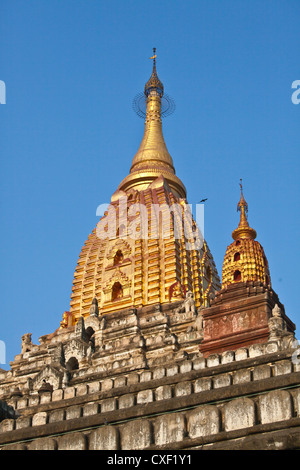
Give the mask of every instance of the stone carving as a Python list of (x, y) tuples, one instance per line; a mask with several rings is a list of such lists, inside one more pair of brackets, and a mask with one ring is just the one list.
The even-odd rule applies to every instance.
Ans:
[(94, 339), (91, 339), (90, 338), (89, 343), (86, 353), (88, 358), (90, 359), (95, 351), (95, 346)]
[(52, 393), (53, 389), (53, 387), (50, 383), (45, 380), (47, 379), (43, 379), (42, 385), (41, 386), (38, 391), (39, 395), (44, 394), (42, 393), (48, 392)]
[(64, 352), (62, 343), (61, 343), (54, 349), (53, 354), (53, 359), (54, 363), (57, 363), (63, 366), (64, 366), (65, 362)]
[(82, 340), (83, 342), (88, 343), (89, 339), (89, 338), (86, 332), (84, 317), (82, 316), (80, 317), (79, 317), (78, 321), (75, 326), (75, 335), (76, 339)]
[(280, 339), (283, 335), (284, 332), (286, 332), (286, 324), (284, 320), (281, 315), (281, 311), (280, 307), (276, 304), (272, 310), (272, 316), (269, 320), (268, 322), (269, 330), (270, 330), (269, 341)]
[(58, 368), (48, 365), (42, 369), (39, 373), (32, 381), (32, 388), (35, 390), (40, 390), (44, 383), (48, 383), (53, 388), (51, 389), (55, 390), (61, 387), (63, 373), (62, 369), (59, 370)]
[(190, 290), (186, 293), (186, 297), (182, 305), (175, 310), (175, 313), (191, 313), (195, 315), (197, 314), (197, 313), (194, 300), (193, 298), (193, 294)]
[(203, 333), (203, 316), (200, 314), (199, 313), (195, 321), (193, 326), (194, 330), (198, 331), (199, 332)]
[(31, 340), (32, 333), (27, 333), (22, 336), (21, 353), (22, 354), (24, 354), (26, 352), (31, 351), (33, 346), (34, 346)]
[(80, 339), (81, 338), (75, 338), (66, 344), (65, 348), (64, 348), (66, 364), (72, 357), (77, 358), (78, 362), (86, 356), (88, 347), (88, 344)]
[(273, 317), (279, 317), (280, 319), (281, 315), (281, 310), (279, 306), (278, 305), (277, 303), (272, 310), (272, 313)]
[(269, 318), (268, 324), (270, 333), (268, 341), (276, 341), (280, 343), (282, 347), (290, 347), (293, 341), (294, 337), (294, 333), (288, 331), (287, 324), (284, 318), (282, 317), (281, 308), (276, 304), (272, 310), (272, 317)]
[(106, 328), (106, 317), (102, 317), (101, 321), (100, 322), (100, 329), (103, 330)]
[(96, 298), (96, 297), (95, 297), (92, 302), (89, 313), (91, 317), (92, 316), (97, 316), (98, 318), (99, 314), (98, 302)]
[(63, 376), (62, 383), (62, 387), (64, 388), (68, 386), (69, 380), (69, 373), (66, 371), (64, 371)]

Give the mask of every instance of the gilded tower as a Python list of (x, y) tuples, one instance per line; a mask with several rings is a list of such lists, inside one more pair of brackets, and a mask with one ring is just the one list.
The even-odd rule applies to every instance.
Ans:
[(259, 242), (255, 240), (257, 235), (255, 230), (250, 227), (247, 219), (248, 205), (244, 197), (243, 192), (242, 184), (240, 184), (241, 190), (241, 196), (237, 208), (240, 213), (240, 221), (238, 226), (232, 233), (232, 237), (235, 241), (227, 247), (226, 253), (224, 258), (222, 274), (222, 288), (236, 282), (259, 281), (267, 285), (271, 284), (268, 262), (263, 249)]
[(255, 344), (263, 343), (272, 337), (270, 333), (274, 314), (280, 311), (280, 321), (284, 326), (284, 332), (282, 336), (291, 334), (296, 327), (285, 314), (284, 306), (280, 302), (278, 296), (272, 289), (268, 264), (263, 248), (256, 239), (257, 233), (249, 224), (247, 219), (248, 205), (243, 194), (242, 180), (240, 184), (241, 194), (237, 209), (240, 213), (240, 219), (238, 227), (232, 233), (233, 242), (228, 246), (224, 257), (222, 273), (222, 288), (217, 292), (209, 307), (202, 310), (203, 320), (203, 340), (200, 345), (200, 351), (205, 355), (222, 351), (233, 350)]
[(97, 299), (100, 315), (109, 312), (130, 307), (139, 307), (156, 304), (163, 304), (183, 299), (187, 291), (191, 291), (197, 308), (206, 303), (210, 294), (220, 287), (220, 281), (212, 255), (191, 214), (186, 198), (185, 186), (175, 173), (173, 159), (169, 153), (163, 136), (161, 103), (165, 88), (158, 76), (156, 68), (156, 56), (154, 50), (152, 73), (144, 88), (144, 96), (146, 111), (144, 135), (138, 150), (133, 159), (129, 175), (125, 177), (111, 198), (110, 206), (97, 226), (87, 239), (80, 253), (74, 276), (69, 319), (65, 316), (62, 326), (76, 323), (80, 316), (87, 316), (93, 298)]

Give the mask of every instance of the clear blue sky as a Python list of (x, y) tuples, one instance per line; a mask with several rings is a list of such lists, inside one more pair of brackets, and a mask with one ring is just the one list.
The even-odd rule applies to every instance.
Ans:
[(164, 120), (164, 136), (178, 175), (187, 187), (189, 203), (195, 204), (202, 198), (208, 198), (205, 208), (205, 236), (214, 257), (220, 276), (224, 253), (238, 222), (236, 207), (239, 197), (239, 179), (243, 178), (244, 194), (249, 206), (249, 223), (258, 233), (257, 239), (263, 246), (269, 261), (273, 286), (291, 319), (300, 327), (299, 297), (299, 197), (300, 105), (291, 103), (292, 81), (300, 79), (299, 0), (151, 0), (0, 0), (0, 79), (6, 83), (6, 105), (0, 105), (1, 243), (1, 324), (0, 337), (7, 345), (7, 365), (20, 351), (22, 334), (31, 332), (34, 344), (41, 335), (53, 332), (59, 325), (64, 311), (68, 310), (74, 271), (81, 247), (97, 222), (96, 209), (98, 205), (109, 201), (121, 180), (128, 174), (132, 158), (137, 150), (143, 134), (143, 121), (132, 112), (132, 100), (143, 88), (151, 73), (152, 47), (157, 47), (157, 68), (166, 90), (176, 101), (176, 112)]

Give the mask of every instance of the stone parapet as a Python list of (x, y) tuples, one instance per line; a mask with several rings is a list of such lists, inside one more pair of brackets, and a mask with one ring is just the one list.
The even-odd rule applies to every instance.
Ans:
[[(71, 384), (58, 395), (58, 390), (53, 392), (50, 400), (42, 402), (31, 401), (31, 396), (18, 398), (14, 403), (21, 416), (17, 419), (5, 419), (0, 424), (0, 445), (4, 448), (22, 445), (29, 449), (40, 445), (58, 448), (75, 448), (148, 449), (165, 447), (172, 448), (193, 448), (201, 438), (208, 445), (220, 446), (220, 435), (227, 443), (229, 435), (252, 436), (256, 433), (274, 432), (286, 427), (288, 422), (296, 429), (300, 424), (300, 366), (292, 360), (293, 351), (276, 351), (276, 346), (268, 343), (239, 351), (213, 355), (207, 358), (196, 357), (192, 360), (187, 359), (163, 368), (145, 370), (130, 374), (122, 380), (117, 376), (97, 381)], [(140, 441), (137, 437), (128, 443), (128, 430), (135, 436), (144, 436)], [(62, 434), (58, 439), (56, 433)], [(132, 430), (137, 429), (136, 435)]]

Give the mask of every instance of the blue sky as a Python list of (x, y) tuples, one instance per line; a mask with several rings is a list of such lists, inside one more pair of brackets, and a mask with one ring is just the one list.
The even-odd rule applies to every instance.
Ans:
[(270, 265), (272, 284), (291, 319), (300, 326), (298, 301), (299, 231), (299, 194), (300, 106), (292, 103), (292, 81), (300, 79), (299, 51), (300, 47), (299, 21), (300, 5), (299, 0), (153, 0), (149, 3), (144, 0), (0, 0), (0, 79), (6, 83), (6, 105), (0, 105), (0, 149), (1, 279), (1, 322), (0, 339), (7, 344), (6, 365), (20, 352), (22, 335), (30, 331), (34, 344), (41, 335), (53, 332), (58, 327), (64, 311), (68, 310), (74, 271), (81, 247), (97, 222), (96, 209), (98, 205), (109, 201), (121, 180), (128, 174), (131, 162), (143, 135), (143, 121), (132, 111), (132, 100), (143, 88), (151, 73), (152, 48), (157, 47), (157, 69), (166, 91), (176, 101), (176, 112), (163, 121), (165, 139), (178, 175), (187, 187), (189, 203), (195, 204), (205, 196), (205, 235), (221, 276), (223, 257), (239, 218), (235, 208), (239, 198), (239, 179), (243, 178), (244, 194), (249, 206), (249, 223), (258, 232), (257, 240), (263, 245)]

